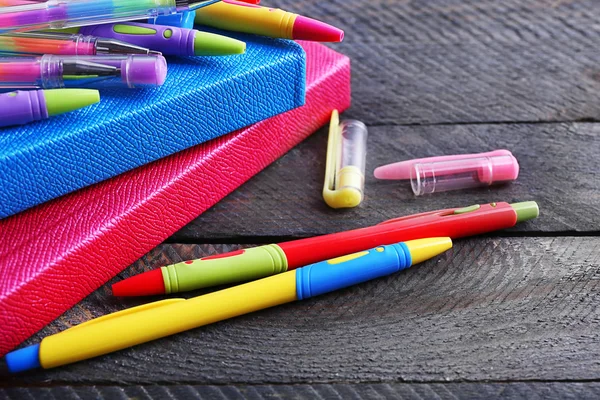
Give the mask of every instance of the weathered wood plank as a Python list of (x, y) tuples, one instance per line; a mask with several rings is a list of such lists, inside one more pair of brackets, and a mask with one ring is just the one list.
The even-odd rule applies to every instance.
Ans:
[[(483, 238), (458, 241), (453, 250), (436, 259), (398, 274), (306, 301), (290, 304), (197, 329), (98, 358), (56, 369), (11, 377), (3, 381), (4, 387), (46, 383), (59, 384), (235, 384), (367, 382), (414, 382), (544, 380), (600, 380), (600, 238), (556, 238)], [(112, 299), (104, 286), (28, 341), (34, 343), (44, 336), (97, 316), (141, 303), (149, 299)], [(234, 249), (238, 246), (163, 245), (120, 275), (118, 279), (166, 263)]]
[[(301, 237), (353, 228), (420, 211), (499, 200), (539, 200), (543, 216), (508, 233), (518, 235), (579, 233), (594, 234), (598, 232), (598, 124), (500, 124), (496, 122), (600, 120), (600, 53), (596, 51), (600, 3), (593, 0), (506, 0), (369, 1), (304, 1), (274, 0), (269, 3), (335, 24), (346, 29), (345, 43), (330, 45), (353, 58), (353, 106), (346, 116), (364, 120), (370, 127), (366, 201), (362, 209), (340, 212), (327, 209), (321, 199), (326, 135), (322, 130), (176, 235), (171, 241), (236, 241), (250, 243), (284, 237)], [(491, 238), (460, 241), (450, 255), (406, 272), (323, 297), (249, 315), (64, 368), (1, 380), (0, 398), (188, 397), (312, 397), (341, 398), (384, 397), (492, 398), (496, 395), (512, 398), (598, 398), (598, 383), (431, 383), (351, 385), (278, 385), (282, 383), (325, 382), (430, 382), (476, 380), (600, 380), (598, 288), (599, 238)], [(415, 199), (405, 184), (375, 182), (371, 177), (375, 166), (400, 159), (431, 155), (489, 150), (502, 147), (512, 149), (522, 164), (519, 182), (497, 189), (448, 193)], [(147, 301), (112, 299), (104, 286), (33, 338), (30, 343), (86, 319)], [(237, 245), (162, 245), (123, 273), (121, 277), (174, 261), (231, 250)], [(200, 384), (277, 383), (273, 386), (95, 386), (52, 387), (60, 384), (89, 385), (97, 383), (112, 385), (150, 383)], [(392, 126), (412, 124), (439, 124), (426, 127)], [(487, 125), (454, 124), (495, 122)], [(26, 384), (49, 387), (21, 388)]]
[(364, 384), (322, 384), (231, 386), (198, 386), (192, 385), (154, 386), (73, 386), (41, 388), (37, 387), (28, 387), (0, 389), (0, 399), (7, 400), (30, 398), (39, 400), (134, 399), (142, 400), (165, 399), (251, 399), (256, 400), (279, 399), (338, 399), (342, 400), (361, 399), (418, 399), (453, 400), (486, 399), (491, 400), (500, 399), (555, 400), (569, 398), (583, 400), (596, 400), (600, 395), (600, 383), (595, 382), (575, 383), (553, 382), (521, 382), (517, 383), (441, 383), (425, 384), (403, 383), (386, 384), (382, 383)]
[(600, 53), (595, 50), (600, 29), (596, 19), (600, 13), (600, 3), (594, 0), (537, 0), (531, 1), (507, 0), (359, 1), (336, 0), (330, 1), (302, 1), (281, 0), (268, 3), (323, 20), (343, 28), (346, 33), (344, 42), (330, 46), (350, 56), (353, 64), (353, 106), (348, 114), (369, 124), (433, 124), (451, 122), (534, 121), (567, 121), (600, 118)]
[[(560, 232), (597, 232), (600, 225), (600, 181), (597, 177), (600, 171), (600, 123), (569, 123), (565, 124), (519, 124), (432, 126), (422, 127), (378, 126), (369, 128), (365, 191), (366, 197), (361, 207), (349, 210), (334, 210), (325, 205), (321, 195), (324, 176), (327, 132), (322, 129), (173, 236), (171, 242), (200, 242), (211, 240), (253, 241), (255, 236), (272, 237), (302, 237), (346, 230), (375, 224), (387, 219), (432, 210), (498, 201), (512, 202), (534, 200), (540, 204), (541, 214), (538, 219), (518, 226), (511, 231), (530, 234)], [(482, 152), (500, 148), (510, 149), (520, 162), (521, 169), (519, 178), (514, 184), (463, 191), (456, 191), (416, 197), (412, 193), (409, 182), (381, 181), (373, 179), (373, 171), (377, 166), (401, 160), (437, 155)]]

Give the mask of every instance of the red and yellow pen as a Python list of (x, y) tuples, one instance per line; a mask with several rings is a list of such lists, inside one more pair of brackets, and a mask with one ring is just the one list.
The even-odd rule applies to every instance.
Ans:
[(447, 236), (453, 239), (485, 233), (512, 227), (518, 223), (537, 217), (539, 213), (538, 204), (532, 201), (511, 204), (503, 202), (434, 211), (390, 220), (374, 226), (343, 232), (275, 244), (271, 244), (183, 262), (159, 268), (121, 281), (112, 286), (113, 294), (117, 296), (138, 296), (180, 292), (224, 284), (249, 281), (291, 270), (317, 262), (383, 245), (409, 240), (431, 237)]

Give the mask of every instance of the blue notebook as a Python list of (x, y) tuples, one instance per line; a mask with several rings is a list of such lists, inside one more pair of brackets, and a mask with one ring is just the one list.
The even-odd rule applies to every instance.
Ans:
[(0, 219), (36, 205), (225, 134), (304, 104), (305, 94), (305, 55), (303, 49), (292, 41), (226, 33), (247, 43), (245, 55), (223, 57), (167, 58), (169, 70), (165, 85), (154, 89), (113, 89), (101, 91), (101, 103), (43, 121), (17, 127), (0, 129)]

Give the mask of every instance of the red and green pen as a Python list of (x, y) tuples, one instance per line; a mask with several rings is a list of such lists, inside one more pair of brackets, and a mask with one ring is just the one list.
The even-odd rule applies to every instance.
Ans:
[(138, 296), (180, 292), (213, 286), (253, 280), (291, 270), (320, 261), (368, 249), (376, 246), (409, 240), (431, 237), (447, 236), (453, 239), (485, 233), (512, 227), (520, 222), (536, 218), (539, 214), (538, 204), (532, 201), (511, 204), (504, 202), (476, 205), (468, 207), (440, 210), (393, 219), (374, 226), (343, 232), (275, 244), (271, 244), (183, 262), (153, 270), (121, 281), (112, 286), (113, 294), (117, 296)]

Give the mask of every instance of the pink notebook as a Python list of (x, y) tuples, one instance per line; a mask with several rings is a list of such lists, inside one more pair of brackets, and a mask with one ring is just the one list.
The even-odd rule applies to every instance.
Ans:
[(4, 354), (57, 317), (253, 176), (327, 122), (333, 109), (344, 110), (350, 105), (350, 63), (347, 57), (317, 43), (301, 42), (307, 56), (306, 105), (123, 174), (104, 182), (83, 189), (0, 221), (0, 356)]

